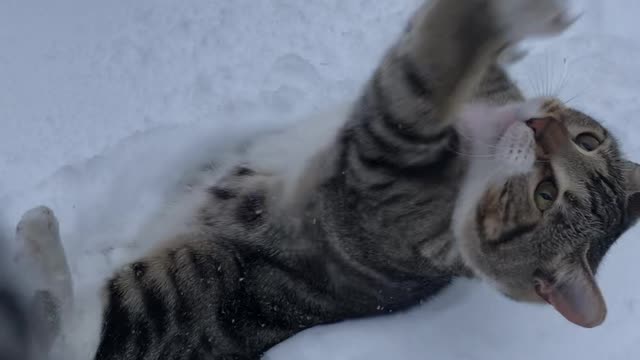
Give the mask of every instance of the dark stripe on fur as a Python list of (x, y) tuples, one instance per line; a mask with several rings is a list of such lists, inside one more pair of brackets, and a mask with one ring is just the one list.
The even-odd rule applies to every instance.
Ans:
[(397, 145), (384, 138), (383, 135), (377, 133), (373, 126), (371, 121), (364, 121), (362, 125), (363, 135), (370, 139), (379, 151), (388, 154), (395, 154), (399, 149)]
[(170, 264), (167, 270), (167, 274), (169, 278), (170, 286), (173, 290), (174, 304), (174, 309), (173, 314), (178, 325), (185, 325), (192, 321), (191, 311), (185, 298), (185, 293), (181, 285), (185, 285), (179, 281), (176, 273), (179, 271), (184, 271), (180, 266), (180, 258), (179, 260), (176, 250), (169, 252), (168, 256), (169, 264)]
[(367, 188), (372, 192), (383, 192), (388, 190), (395, 184), (395, 180), (385, 182), (371, 185)]
[(524, 225), (519, 225), (513, 228), (503, 232), (498, 238), (494, 240), (490, 239), (486, 239), (490, 242), (487, 244), (493, 247), (498, 247), (503, 246), (512, 242), (518, 239), (524, 235), (529, 233), (536, 229), (539, 224), (522, 224)]
[(96, 354), (95, 360), (110, 360), (117, 359), (125, 354), (128, 344), (128, 338), (132, 332), (133, 328), (127, 310), (121, 299), (122, 295), (119, 290), (116, 279), (112, 279), (109, 283), (106, 290), (108, 293), (108, 302), (105, 309), (103, 317), (103, 325), (100, 344)]
[(424, 79), (423, 75), (420, 72), (417, 65), (410, 59), (408, 57), (404, 57), (400, 62), (400, 66), (404, 75), (404, 79), (409, 89), (414, 96), (422, 98), (429, 98), (429, 99), (433, 97), (433, 92), (428, 81)]
[(222, 268), (211, 254), (203, 254), (191, 248), (187, 248), (185, 257), (186, 256), (192, 265), (195, 277), (204, 289), (209, 290), (216, 284), (218, 274), (216, 270)]
[(181, 360), (186, 359), (189, 354), (191, 350), (189, 347), (189, 342), (185, 335), (180, 334), (163, 341), (162, 348), (161, 352), (157, 359), (160, 360), (166, 359), (177, 360)]
[(142, 295), (142, 299), (146, 314), (146, 318), (151, 320), (154, 326), (155, 333), (158, 337), (162, 337), (166, 333), (168, 325), (168, 318), (167, 320), (168, 311), (167, 307), (163, 300), (165, 296), (161, 292), (158, 285), (152, 283), (153, 280), (147, 277), (147, 272), (148, 268), (146, 264), (141, 262), (137, 262), (132, 265), (132, 269), (134, 273), (137, 286)]
[(385, 191), (390, 188), (396, 183), (397, 179), (391, 176), (383, 177), (375, 180), (359, 172), (355, 167), (351, 166), (351, 161), (350, 157), (352, 152), (354, 133), (353, 129), (345, 128), (338, 140), (338, 146), (340, 150), (337, 162), (338, 167), (334, 174), (334, 176), (329, 179), (331, 181), (337, 178), (351, 179), (350, 182), (358, 183), (366, 189), (372, 191)]
[(452, 222), (448, 221), (443, 223), (436, 226), (429, 234), (425, 239), (421, 241), (417, 244), (416, 250), (419, 254), (420, 249), (430, 242), (434, 241), (439, 239), (446, 234), (451, 231), (451, 223)]
[(595, 173), (598, 180), (606, 186), (607, 186), (608, 190), (609, 190), (610, 194), (614, 195), (618, 193), (619, 191), (619, 187), (614, 185), (608, 178), (598, 171), (595, 172)]
[(359, 160), (363, 166), (375, 171), (379, 171), (390, 175), (405, 178), (422, 178), (436, 175), (443, 172), (453, 161), (458, 154), (450, 149), (458, 147), (458, 140), (457, 135), (453, 131), (448, 146), (443, 146), (439, 154), (435, 154), (434, 158), (429, 161), (422, 164), (410, 165), (406, 165), (391, 161), (383, 157), (368, 157), (361, 148), (357, 141), (352, 142), (353, 148), (357, 155)]
[(235, 176), (242, 176), (240, 177), (247, 176), (251, 176), (255, 175), (255, 171), (249, 168), (245, 167), (238, 167), (235, 172)]
[(499, 197), (499, 203), (503, 204), (503, 209), (501, 219), (502, 223), (507, 223), (509, 219), (513, 215), (511, 211), (512, 201), (510, 201), (509, 196), (511, 188), (511, 182), (507, 181), (503, 187), (501, 193)]
[[(443, 129), (443, 131), (434, 134), (428, 135), (418, 133), (415, 128), (409, 125), (405, 120), (397, 118), (391, 111), (389, 102), (385, 95), (385, 90), (380, 82), (379, 74), (372, 80), (370, 92), (365, 96), (370, 98), (365, 106), (371, 106), (376, 112), (381, 122), (389, 133), (399, 140), (408, 144), (419, 145), (427, 145), (441, 140), (448, 135), (442, 135), (449, 129)], [(420, 117), (428, 118), (431, 113), (425, 113)], [(367, 121), (374, 121), (374, 119), (370, 119)]]
[(150, 348), (152, 343), (152, 339), (149, 327), (148, 320), (144, 319), (138, 319), (135, 323), (134, 327), (134, 331), (131, 335), (135, 337), (135, 347), (137, 351), (135, 359), (144, 359)]
[(505, 72), (498, 66), (494, 65), (485, 73), (487, 74), (484, 78), (480, 87), (480, 93), (476, 95), (483, 97), (489, 97), (489, 98), (500, 95), (508, 94), (515, 91), (515, 88), (511, 80)]
[(229, 189), (216, 187), (209, 188), (209, 192), (217, 198), (221, 200), (229, 200), (237, 197), (237, 193)]
[(236, 211), (236, 216), (237, 220), (246, 225), (255, 225), (263, 218), (263, 214), (265, 210), (265, 201), (266, 199), (263, 193), (258, 192), (246, 195), (244, 199), (242, 199)]
[(590, 178), (586, 186), (590, 193), (591, 201), (591, 214), (606, 226), (619, 226), (624, 222), (625, 204), (624, 197), (618, 196), (621, 186), (618, 186), (601, 173), (596, 171)]
[[(596, 196), (591, 196), (591, 214), (600, 221), (604, 223), (604, 214), (603, 205), (607, 206), (601, 202), (600, 197)], [(603, 190), (599, 187), (592, 184), (586, 188), (592, 191), (597, 192)], [(594, 194), (596, 193), (591, 193)]]

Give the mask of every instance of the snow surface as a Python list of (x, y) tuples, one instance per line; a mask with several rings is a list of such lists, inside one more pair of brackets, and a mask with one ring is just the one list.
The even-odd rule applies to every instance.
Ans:
[[(113, 269), (153, 244), (132, 240), (143, 223), (159, 208), (182, 174), (199, 160), (185, 154), (218, 154), (226, 147), (259, 131), (289, 125), (297, 118), (352, 98), (417, 4), (419, 0), (235, 0), (231, 1), (129, 0), (0, 0), (0, 202), (5, 231), (10, 232), (24, 210), (43, 203), (52, 207), (58, 214), (77, 292), (91, 298), (100, 282)], [(598, 277), (609, 305), (609, 318), (603, 327), (588, 331), (571, 325), (547, 307), (514, 304), (478, 282), (461, 281), (434, 300), (407, 313), (314, 328), (276, 347), (266, 355), (270, 360), (453, 359), (640, 359), (640, 286), (636, 274), (640, 272), (638, 230), (630, 231), (611, 251)], [(639, 2), (635, 0), (576, 0), (576, 7), (585, 11), (582, 20), (560, 39), (534, 44), (531, 56), (513, 68), (514, 75), (531, 94), (551, 92), (598, 117), (612, 129), (633, 159), (640, 161), (640, 143), (633, 134), (640, 132), (637, 120), (640, 108), (640, 53)], [(87, 329), (97, 320), (88, 316)]]

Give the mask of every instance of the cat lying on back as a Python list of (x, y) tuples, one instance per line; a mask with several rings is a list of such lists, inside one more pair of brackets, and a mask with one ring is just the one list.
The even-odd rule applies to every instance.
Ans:
[[(559, 34), (572, 23), (563, 0), (435, 0), (419, 9), (406, 31), (393, 46), (344, 118), (317, 149), (305, 144), (320, 139), (306, 124), (291, 133), (254, 145), (238, 163), (204, 171), (175, 208), (182, 211), (168, 218), (173, 235), (163, 238), (161, 247), (117, 272), (105, 286), (101, 332), (96, 331), (95, 359), (257, 359), (272, 346), (309, 327), (405, 309), (436, 294), (458, 276), (472, 276), (485, 280), (513, 300), (551, 304), (565, 319), (585, 327), (595, 327), (605, 320), (606, 306), (593, 274), (610, 247), (637, 219), (640, 207), (638, 166), (621, 156), (615, 138), (594, 119), (553, 99), (525, 99), (496, 61), (501, 53), (525, 38)], [(62, 274), (50, 289), (66, 309), (70, 300), (70, 279), (57, 232), (51, 211), (37, 208), (24, 217), (18, 233), (36, 255), (56, 259), (48, 272)], [(291, 141), (303, 147), (265, 159), (267, 144), (279, 145)]]

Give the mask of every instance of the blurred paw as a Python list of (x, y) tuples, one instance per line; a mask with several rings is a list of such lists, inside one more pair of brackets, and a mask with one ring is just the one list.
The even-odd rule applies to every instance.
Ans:
[(31, 257), (35, 259), (41, 259), (44, 257), (50, 256), (60, 251), (61, 243), (60, 245), (59, 227), (58, 222), (52, 210), (46, 207), (42, 206), (27, 211), (22, 217), (16, 229), (16, 238), (23, 243), (26, 252), (25, 256)]
[(579, 17), (570, 12), (568, 0), (494, 0), (495, 10), (499, 24), (507, 31), (507, 40), (511, 42), (516, 42), (527, 38), (558, 35), (563, 32), (573, 24)]

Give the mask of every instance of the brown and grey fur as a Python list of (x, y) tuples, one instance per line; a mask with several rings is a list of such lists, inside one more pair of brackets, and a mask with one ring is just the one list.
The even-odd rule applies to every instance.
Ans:
[[(96, 360), (171, 359), (255, 359), (276, 344), (311, 326), (405, 309), (433, 296), (459, 276), (477, 276), (494, 283), (497, 289), (517, 300), (540, 301), (535, 292), (536, 281), (582, 293), (590, 302), (583, 326), (594, 326), (602, 320), (604, 306), (592, 276), (610, 246), (634, 223), (637, 210), (635, 166), (623, 159), (612, 136), (591, 117), (552, 101), (542, 102), (530, 117), (554, 118), (536, 137), (537, 161), (528, 170), (506, 174), (503, 179), (490, 179), (481, 193), (467, 198), (467, 184), (473, 181), (474, 146), (459, 123), (483, 108), (518, 109), (525, 99), (496, 61), (501, 51), (526, 37), (559, 33), (569, 24), (559, 0), (438, 0), (420, 9), (408, 28), (382, 61), (353, 107), (343, 127), (311, 159), (294, 181), (284, 181), (280, 174), (250, 163), (233, 167), (219, 182), (204, 189), (188, 230), (164, 242), (158, 249), (116, 273), (104, 287), (104, 315)], [(536, 208), (531, 198), (537, 184), (547, 177), (555, 179), (561, 195), (552, 209), (543, 213)], [(589, 154), (577, 148), (572, 139), (584, 130), (596, 134), (603, 144)]]

